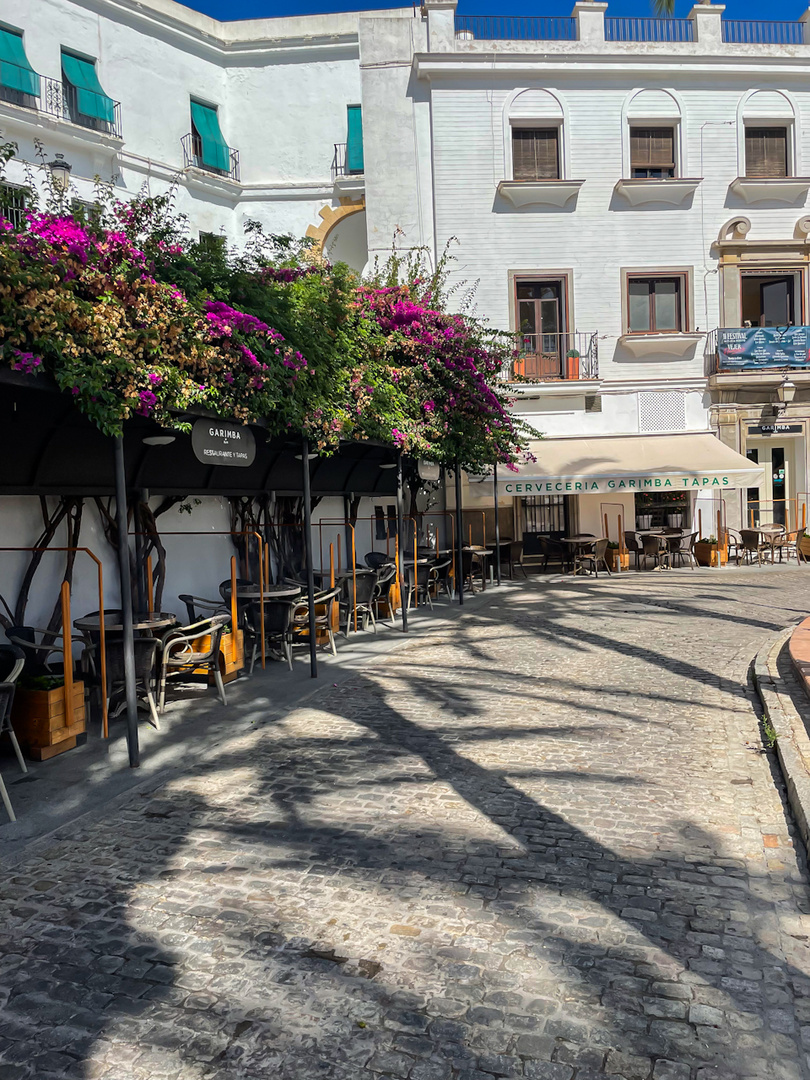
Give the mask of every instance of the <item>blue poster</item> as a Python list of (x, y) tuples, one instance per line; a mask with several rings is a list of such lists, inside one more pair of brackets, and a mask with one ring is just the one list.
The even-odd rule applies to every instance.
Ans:
[(718, 329), (717, 336), (718, 371), (757, 370), (788, 367), (795, 368), (808, 366), (808, 326), (793, 326), (781, 327), (769, 326), (748, 328)]

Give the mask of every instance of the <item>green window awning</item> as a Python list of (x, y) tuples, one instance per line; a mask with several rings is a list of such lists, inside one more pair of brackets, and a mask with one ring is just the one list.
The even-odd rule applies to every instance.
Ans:
[(347, 171), (351, 173), (362, 173), (364, 169), (363, 135), (361, 106), (347, 106), (348, 126), (346, 160)]
[(22, 34), (9, 29), (0, 28), (0, 85), (36, 97), (40, 97), (40, 77), (31, 67), (24, 49)]
[(104, 91), (99, 81), (94, 62), (63, 52), (62, 57), (62, 66), (64, 77), (76, 90), (77, 108), (82, 115), (102, 120), (110, 124), (114, 124), (114, 102)]
[(196, 102), (191, 101), (191, 117), (202, 147), (201, 157), (204, 165), (228, 173), (230, 169), (230, 150), (223, 137), (220, 128), (216, 109)]

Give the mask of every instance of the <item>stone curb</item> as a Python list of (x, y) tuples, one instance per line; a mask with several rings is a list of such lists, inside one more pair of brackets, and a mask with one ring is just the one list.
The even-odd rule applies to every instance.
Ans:
[(757, 653), (753, 665), (754, 682), (766, 717), (777, 735), (775, 750), (786, 786), (790, 806), (809, 855), (810, 851), (810, 742), (804, 722), (797, 712), (787, 688), (778, 672), (777, 661), (779, 654), (788, 644), (796, 626), (791, 626), (774, 637)]

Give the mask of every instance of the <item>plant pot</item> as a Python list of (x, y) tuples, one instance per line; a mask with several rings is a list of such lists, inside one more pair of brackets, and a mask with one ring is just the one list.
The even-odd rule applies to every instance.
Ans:
[(694, 546), (694, 550), (695, 558), (700, 566), (715, 567), (720, 565), (720, 557), (717, 543), (711, 544), (706, 541), (697, 541)]
[(566, 374), (566, 380), (578, 380), (580, 376), (580, 356), (566, 356), (565, 360)]
[(83, 681), (75, 681), (73, 685), (72, 712), (70, 716), (65, 715), (64, 687), (60, 687), (48, 691), (16, 689), (12, 712), (12, 725), (19, 742), (27, 756), (41, 762), (77, 746), (77, 736), (84, 733), (86, 724)]
[(646, 530), (652, 527), (652, 514), (639, 514), (637, 517), (637, 528), (640, 530)]
[(623, 571), (629, 569), (629, 552), (625, 551), (620, 557), (619, 548), (608, 548), (606, 552), (606, 559), (611, 572), (616, 572), (620, 569)]
[(666, 515), (668, 527), (677, 528), (683, 528), (683, 512), (670, 512)]

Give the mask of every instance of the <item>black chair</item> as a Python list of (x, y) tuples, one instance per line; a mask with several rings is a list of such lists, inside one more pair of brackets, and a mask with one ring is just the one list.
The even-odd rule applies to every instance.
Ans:
[(655, 568), (662, 568), (665, 563), (669, 564), (670, 555), (668, 547), (665, 540), (661, 537), (657, 536), (646, 535), (641, 537), (642, 549), (642, 560), (646, 569), (646, 562), (648, 558), (653, 558), (655, 563)]
[[(12, 645), (0, 645), (0, 735), (7, 734), (10, 740), (22, 772), (27, 773), (27, 767), (11, 722), (11, 713), (17, 681), (25, 665), (25, 655), (19, 647)], [(0, 796), (11, 821), (17, 820), (1, 775), (0, 778)]]
[(582, 567), (598, 577), (598, 571), (600, 564), (611, 577), (611, 572), (607, 560), (606, 554), (609, 542), (608, 538), (599, 538), (588, 548), (583, 549), (574, 557), (574, 570)]
[[(157, 680), (156, 657), (160, 642), (158, 638), (137, 636), (133, 640), (136, 691), (146, 698), (153, 726), (159, 729), (159, 721), (155, 698), (155, 691)], [(125, 690), (125, 673), (123, 639), (117, 638), (106, 643), (107, 694), (109, 715), (114, 715), (123, 708), (124, 702), (113, 712), (111, 706), (113, 698)]]
[(628, 554), (635, 557), (636, 571), (640, 570), (640, 560), (642, 553), (642, 548), (639, 542), (638, 534), (630, 530), (624, 530), (624, 541)]
[(409, 610), (413, 599), (418, 603), (427, 603), (432, 610), (433, 607), (432, 598), (430, 592), (431, 570), (429, 566), (414, 567), (411, 563), (405, 565), (404, 572), (404, 606)]
[[(179, 599), (186, 607), (189, 625), (213, 615), (218, 614), (231, 614), (224, 600), (217, 601), (189, 594), (180, 594)], [(228, 586), (228, 603), (230, 600), (230, 580)]]
[[(316, 594), (314, 598), (315, 612), (314, 627), (310, 625), (308, 606), (308, 601), (296, 601), (292, 615), (292, 629), (294, 641), (308, 642), (311, 632), (326, 634), (333, 655), (337, 655), (333, 629), (334, 607), (340, 594), (340, 587), (332, 590)], [(318, 612), (318, 608), (324, 609)]]
[(341, 621), (345, 615), (346, 625), (346, 637), (354, 625), (354, 615), (355, 609), (360, 626), (364, 631), (370, 622), (376, 635), (376, 623), (374, 609), (374, 601), (377, 594), (377, 574), (364, 571), (353, 577), (347, 577), (343, 583), (344, 595), (340, 603)]
[(371, 551), (364, 556), (365, 562), (368, 568), (377, 571), (385, 564), (391, 561), (391, 557), (383, 552)]
[[(23, 651), (27, 676), (61, 676), (64, 672), (64, 660), (61, 631), (53, 631), (27, 626), (11, 626), (6, 631), (6, 636), (9, 642)], [(71, 642), (80, 642), (86, 646), (87, 638), (82, 635), (71, 636)], [(58, 663), (51, 660), (54, 655), (59, 657)]]
[(219, 664), (220, 643), (225, 626), (230, 623), (230, 616), (216, 615), (208, 619), (170, 631), (163, 640), (163, 652), (161, 664), (159, 712), (165, 711), (166, 682), (169, 671), (179, 672), (204, 668), (213, 676), (221, 703), (227, 705), (226, 697)]
[(376, 574), (375, 590), (373, 602), (375, 620), (380, 617), (380, 606), (386, 604), (389, 614), (392, 607), (390, 597), (391, 589), (396, 579), (396, 567), (393, 562), (386, 562), (379, 567)]
[[(280, 599), (264, 600), (264, 630), (266, 646), (270, 648), (278, 647), (289, 667), (292, 671), (292, 615), (295, 601)], [(247, 617), (251, 628), (252, 645), (248, 673), (253, 672), (261, 641), (261, 617), (258, 601), (249, 605)]]

